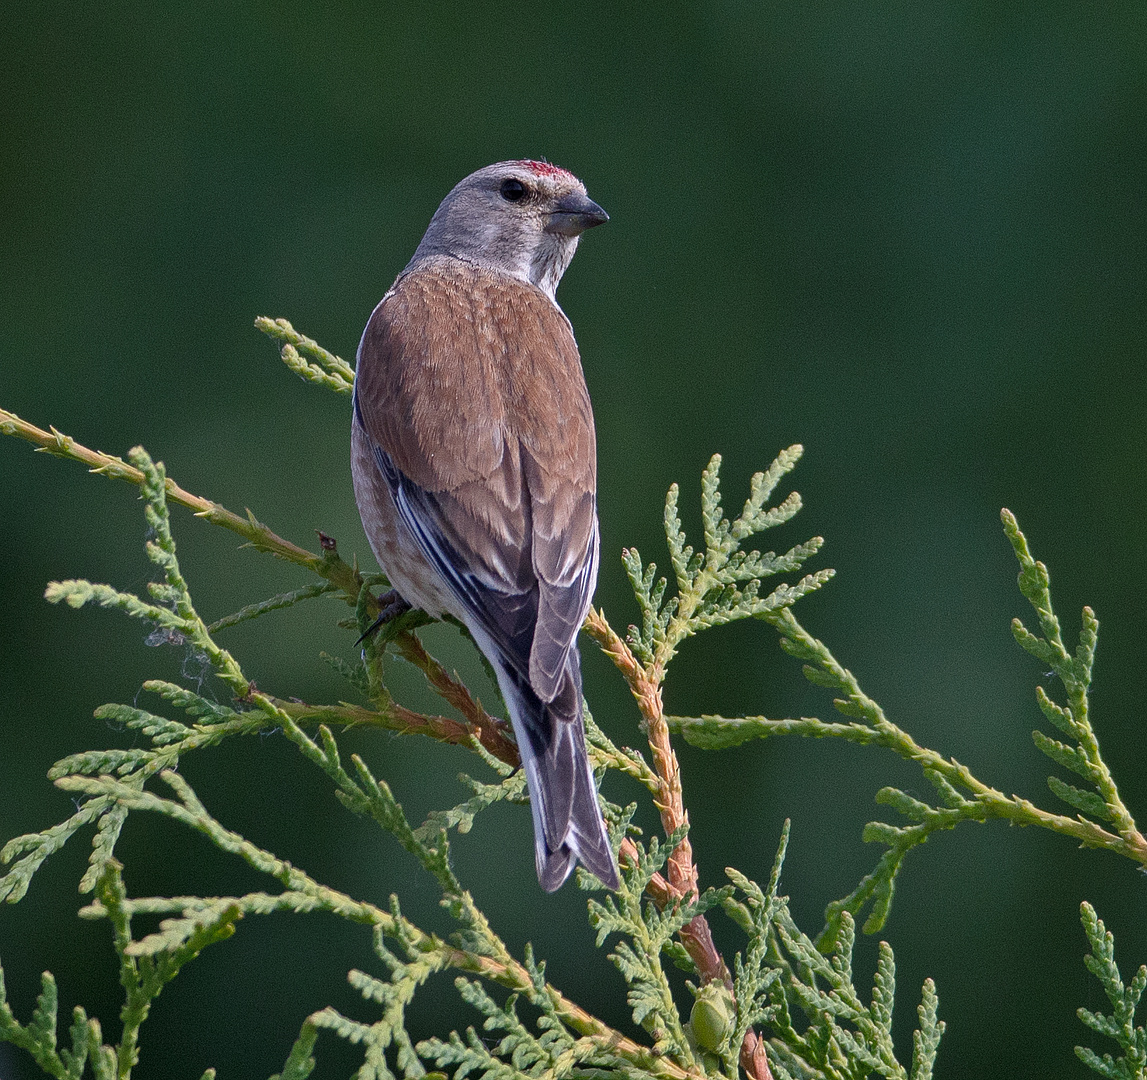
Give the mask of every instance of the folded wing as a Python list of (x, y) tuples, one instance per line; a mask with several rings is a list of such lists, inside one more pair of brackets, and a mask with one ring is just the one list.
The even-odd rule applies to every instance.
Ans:
[(405, 524), (458, 601), (464, 621), (483, 631), (542, 701), (552, 701), (563, 686), (575, 637), (585, 616), (596, 581), (599, 544), (595, 494), (596, 467), (592, 416), (576, 346), (566, 318), (547, 297), (534, 287), (456, 265), (404, 275), (375, 311), (360, 345), (355, 412)]

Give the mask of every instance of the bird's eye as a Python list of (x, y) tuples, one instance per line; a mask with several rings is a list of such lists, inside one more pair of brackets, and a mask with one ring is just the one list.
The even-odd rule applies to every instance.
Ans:
[(500, 191), (501, 196), (506, 200), (510, 202), (518, 202), (526, 195), (526, 188), (519, 180), (510, 178), (504, 181), (501, 186)]

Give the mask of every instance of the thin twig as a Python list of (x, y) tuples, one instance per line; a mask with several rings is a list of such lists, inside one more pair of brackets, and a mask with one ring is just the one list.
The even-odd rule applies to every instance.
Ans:
[[(592, 607), (582, 628), (602, 649), (623, 675), (637, 703), (649, 743), (655, 769), (661, 781), (660, 790), (655, 799), (667, 836), (689, 820), (684, 807), (680, 771), (663, 708), (661, 689), (664, 673), (663, 665), (656, 659), (647, 667), (639, 662), (628, 645), (611, 627), (601, 610)], [(666, 876), (656, 875), (648, 890), (652, 900), (661, 906), (698, 895), (699, 878), (687, 835), (666, 862)], [(679, 931), (679, 939), (696, 966), (703, 983), (719, 981), (732, 990), (733, 984), (728, 967), (716, 947), (706, 916), (698, 915)], [(746, 1032), (740, 1053), (741, 1065), (752, 1080), (773, 1080), (762, 1041), (751, 1029)], [(622, 844), (622, 857), (635, 857)]]
[(313, 705), (302, 702), (270, 698), (274, 705), (300, 724), (308, 726), (317, 723), (349, 727), (358, 726), (378, 727), (404, 734), (419, 734), (448, 744), (469, 746), (475, 735), (492, 756), (513, 766), (520, 764), (520, 756), (516, 745), (506, 733), (508, 726), (505, 721), (486, 717), (486, 726), (478, 728), (445, 716), (418, 713), (392, 702), (387, 703), (384, 708), (370, 709), (344, 703), (336, 705)]
[[(208, 499), (190, 493), (170, 478), (165, 479), (166, 498), (191, 510), (199, 517), (237, 533), (257, 549), (306, 568), (338, 586), (350, 599), (357, 597), (360, 584), (357, 572), (342, 560), (333, 549), (316, 554), (278, 536), (248, 512), (245, 518)], [(47, 431), (23, 420), (15, 414), (0, 408), (0, 433), (16, 436), (36, 445), (38, 450), (87, 465), (91, 471), (140, 486), (144, 481), (143, 473), (119, 457), (90, 449), (52, 427)]]

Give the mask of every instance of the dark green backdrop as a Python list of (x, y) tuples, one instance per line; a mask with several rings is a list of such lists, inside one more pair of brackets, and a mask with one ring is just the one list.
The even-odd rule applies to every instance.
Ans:
[[(1010, 641), (1009, 617), (1026, 613), (997, 511), (1010, 506), (1051, 571), (1061, 616), (1074, 640), (1080, 606), (1091, 602), (1102, 621), (1093, 718), (1132, 811), (1147, 819), (1142, 692), (1145, 525), (1147, 30), (1141, 4), (1002, 2), (783, 3), (486, 5), (334, 3), (6, 4), (0, 101), (0, 405), (113, 453), (143, 442), (182, 484), (312, 546), (318, 526), (370, 564), (349, 487), (347, 402), (295, 380), (250, 323), (256, 314), (281, 315), (349, 359), (370, 309), (405, 262), (442, 195), (468, 171), (504, 157), (545, 156), (576, 171), (613, 220), (587, 237), (559, 294), (577, 332), (598, 417), (603, 559), (598, 599), (618, 624), (634, 614), (617, 553), (629, 543), (663, 562), (659, 524), (665, 488), (677, 480), (694, 524), (699, 470), (720, 450), (731, 503), (781, 446), (800, 440), (808, 451), (793, 480), (808, 506), (776, 545), (823, 533), (836, 580), (800, 611), (900, 725), (997, 785), (1057, 809), (1031, 741), (1039, 667)], [(1126, 975), (1147, 958), (1147, 882), (1131, 865), (1044, 834), (993, 826), (940, 835), (908, 860), (885, 935), (897, 951), (902, 1035), (931, 974), (949, 1027), (936, 1075), (1083, 1076), (1070, 1048), (1088, 1036), (1073, 1011), (1107, 1004), (1083, 967), (1078, 903), (1090, 898), (1115, 934)], [(140, 591), (150, 574), (135, 493), (5, 439), (0, 457), (0, 839), (59, 821), (69, 803), (44, 777), (56, 757), (124, 738), (90, 718), (97, 703), (132, 700), (143, 677), (180, 674), (180, 655), (144, 646), (142, 628), (115, 614), (51, 608), (40, 599), (46, 580), (80, 575)], [(681, 753), (704, 883), (730, 863), (763, 880), (784, 818), (794, 819), (784, 887), (808, 930), (879, 856), (859, 835), (883, 783), (929, 793), (919, 773), (874, 749), (783, 740), (720, 754)], [(373, 961), (360, 933), (318, 919), (247, 921), (232, 942), (203, 954), (160, 999), (146, 1030), (139, 1077), (263, 1077), (280, 1067), (303, 1016), (328, 1002), (365, 1017), (343, 974)], [(279, 736), (189, 759), (187, 775), (221, 818), (325, 880), (379, 900), (398, 889), (416, 916), (434, 923), (433, 890), (394, 843), (349, 817)], [(514, 947), (532, 939), (558, 985), (614, 1023), (627, 1025), (618, 975), (590, 943), (577, 890), (546, 898), (534, 883), (527, 814), (498, 808), (456, 844), (457, 863)], [(81, 1001), (115, 1033), (118, 1003), (106, 927), (75, 920), (85, 840), (48, 865), (23, 903), (0, 911), (0, 949), (13, 1002), (26, 1019), (43, 967), (56, 972), (66, 1008)], [(766, 625), (722, 629), (684, 649), (666, 692), (670, 710), (826, 715), (828, 697), (808, 686)], [(317, 652), (354, 653), (335, 605), (322, 600), (226, 637), (261, 687), (318, 701), (349, 695)], [(182, 561), (208, 618), (306, 580), (176, 510)], [(139, 821), (123, 843), (132, 892), (248, 889), (256, 880), (181, 833)], [(365, 735), (348, 739), (395, 787), (414, 815), (462, 794), (449, 778), (474, 760), (421, 742)], [(636, 742), (635, 712), (610, 668), (587, 655), (587, 694), (614, 739)], [(446, 986), (428, 989), (418, 1031), (471, 1023)], [(325, 1039), (316, 1077), (347, 1076), (356, 1056)], [(2, 1080), (33, 1076), (27, 1060), (0, 1046)], [(469, 674), (477, 666), (440, 630), (436, 644)], [(875, 946), (863, 941), (856, 962), (868, 980)]]

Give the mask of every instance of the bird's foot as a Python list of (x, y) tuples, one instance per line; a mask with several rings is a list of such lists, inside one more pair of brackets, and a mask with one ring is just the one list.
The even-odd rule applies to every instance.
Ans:
[(412, 605), (400, 596), (396, 589), (391, 590), (379, 597), (380, 611), (376, 619), (371, 625), (356, 641), (356, 646), (375, 633), (385, 624), (412, 609)]

